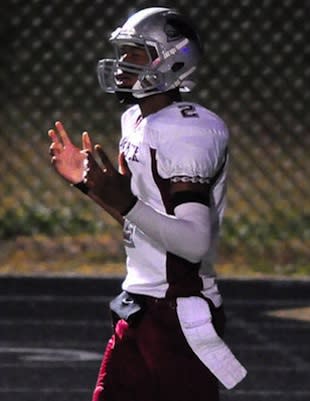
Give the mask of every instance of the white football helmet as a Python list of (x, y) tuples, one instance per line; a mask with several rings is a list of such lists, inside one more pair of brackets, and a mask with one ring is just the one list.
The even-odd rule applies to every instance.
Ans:
[[(131, 16), (123, 26), (115, 30), (109, 39), (116, 51), (116, 59), (103, 59), (99, 61), (97, 71), (100, 85), (104, 91), (110, 93), (129, 92), (136, 98), (142, 98), (154, 94), (168, 91), (178, 87), (182, 91), (190, 91), (194, 84), (189, 78), (195, 70), (202, 53), (202, 48), (197, 34), (187, 19), (173, 9), (158, 7), (152, 7), (140, 11)], [(150, 61), (144, 66), (122, 61), (120, 48), (125, 45), (130, 46), (136, 46), (144, 48)], [(120, 71), (137, 75), (136, 83), (130, 89), (118, 86), (116, 77)]]

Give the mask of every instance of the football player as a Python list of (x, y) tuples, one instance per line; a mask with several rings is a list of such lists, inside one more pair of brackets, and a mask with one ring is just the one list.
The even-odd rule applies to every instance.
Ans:
[(98, 78), (104, 92), (116, 94), (122, 104), (129, 105), (121, 118), (122, 133), (119, 149), (119, 170), (115, 169), (100, 145), (93, 147), (88, 132), (82, 135), (82, 150), (73, 145), (61, 122), (56, 122), (55, 129), (50, 130), (52, 162), (57, 172), (116, 218), (123, 226), (127, 273), (122, 285), (123, 292), (110, 303), (114, 324), (114, 333), (106, 347), (92, 401), (179, 401), (202, 400), (217, 401), (219, 396), (218, 379), (228, 388), (233, 388), (247, 373), (223, 341), (224, 313), (213, 267), (221, 222), (225, 205), (229, 132), (223, 120), (211, 111), (198, 104), (183, 100), (181, 94), (193, 88), (193, 75), (201, 58), (202, 47), (198, 36), (190, 21), (175, 10), (159, 7), (143, 9), (133, 15), (119, 28), (112, 33), (110, 40), (115, 50), (115, 59), (101, 59), (98, 64)]

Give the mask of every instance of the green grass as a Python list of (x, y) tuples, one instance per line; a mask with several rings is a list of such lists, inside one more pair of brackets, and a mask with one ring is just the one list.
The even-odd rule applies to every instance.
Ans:
[[(0, 217), (1, 239), (0, 274), (48, 274), (123, 275), (125, 257), (122, 242), (122, 236), (120, 227), (107, 218), (97, 221), (92, 214), (77, 215), (69, 210), (37, 209), (29, 209), (27, 214), (24, 208), (11, 210)], [(270, 275), (275, 276), (304, 277), (310, 275), (309, 251), (310, 247), (309, 222), (309, 217), (305, 216), (255, 223), (250, 221), (244, 217), (236, 219), (228, 217), (224, 220), (217, 267), (218, 273), (222, 276), (261, 276)]]

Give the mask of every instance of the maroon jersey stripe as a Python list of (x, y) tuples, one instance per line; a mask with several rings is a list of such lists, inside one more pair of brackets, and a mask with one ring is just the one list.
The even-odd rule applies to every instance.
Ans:
[[(192, 263), (174, 254), (167, 252), (166, 257), (166, 269), (167, 279), (169, 286), (166, 295), (167, 298), (172, 298), (184, 296), (199, 295), (203, 287), (203, 284), (199, 274), (200, 263)], [(170, 179), (163, 179), (158, 173), (156, 157), (156, 149), (150, 149), (151, 155), (151, 162), (153, 178), (160, 192), (163, 203), (168, 214), (174, 215), (173, 207), (169, 191), (170, 183)]]

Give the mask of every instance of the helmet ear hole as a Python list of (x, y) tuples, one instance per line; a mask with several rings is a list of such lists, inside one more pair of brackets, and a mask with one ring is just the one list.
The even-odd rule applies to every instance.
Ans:
[(171, 68), (171, 69), (173, 72), (177, 72), (178, 71), (184, 67), (184, 63), (182, 62), (177, 62), (173, 64)]

